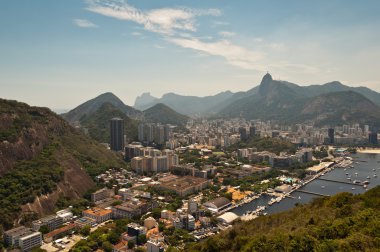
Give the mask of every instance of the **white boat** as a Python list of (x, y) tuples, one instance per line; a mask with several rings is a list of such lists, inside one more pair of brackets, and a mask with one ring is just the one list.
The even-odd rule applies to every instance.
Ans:
[(353, 187), (352, 190), (353, 190), (357, 189)]
[(376, 173), (375, 175), (374, 173), (373, 177), (377, 177)]
[(321, 187), (322, 189), (326, 187), (324, 186), (323, 184)]

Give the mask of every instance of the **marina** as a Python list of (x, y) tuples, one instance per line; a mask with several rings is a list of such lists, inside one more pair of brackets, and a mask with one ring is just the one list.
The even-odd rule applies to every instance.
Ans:
[[(262, 213), (273, 214), (293, 208), (298, 203), (304, 204), (309, 202), (316, 197), (334, 195), (341, 192), (349, 192), (355, 194), (359, 194), (380, 184), (380, 179), (377, 179), (376, 171), (380, 171), (379, 162), (380, 158), (380, 154), (364, 153), (358, 153), (353, 155), (348, 159), (336, 166), (313, 176), (295, 188), (289, 193), (278, 196), (274, 196), (267, 194), (262, 194), (258, 196), (253, 200), (248, 203), (243, 203), (236, 207), (231, 207), (230, 211), (242, 217), (243, 220), (255, 218)], [(353, 181), (347, 181), (348, 176)], [(262, 206), (266, 207), (263, 210)]]

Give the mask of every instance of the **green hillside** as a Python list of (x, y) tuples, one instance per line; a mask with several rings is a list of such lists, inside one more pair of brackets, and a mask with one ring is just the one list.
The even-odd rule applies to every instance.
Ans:
[(128, 142), (138, 139), (137, 138), (138, 121), (130, 118), (123, 112), (119, 109), (110, 103), (104, 103), (99, 109), (92, 113), (88, 115), (83, 116), (80, 121), (81, 126), (88, 129), (89, 136), (98, 141), (104, 143), (109, 143), (110, 139), (110, 119), (117, 117), (124, 119), (125, 133), (127, 137)]
[(141, 116), (141, 112), (125, 104), (116, 96), (112, 92), (108, 92), (100, 95), (94, 98), (83, 103), (66, 113), (61, 116), (69, 122), (77, 122), (81, 120), (85, 116), (90, 115), (96, 111), (105, 103), (110, 103), (117, 108), (123, 112), (129, 117), (134, 118), (138, 118)]
[(148, 109), (144, 111), (144, 116), (147, 121), (152, 122), (164, 124), (171, 124), (181, 126), (185, 125), (186, 123), (189, 119), (189, 117), (181, 114), (175, 111), (169, 107), (161, 103), (159, 103)]
[(231, 103), (220, 111), (218, 116), (228, 118), (242, 117), (248, 119), (276, 120), (291, 124), (309, 121), (314, 123), (318, 126), (331, 126), (356, 123), (365, 124), (376, 127), (380, 127), (380, 107), (370, 100), (361, 94), (353, 91), (341, 91), (326, 93), (311, 97), (307, 95), (304, 87), (300, 87), (294, 84), (273, 80), (271, 76), (268, 74), (264, 76), (259, 88), (258, 92), (235, 101)]
[(257, 219), (246, 222), (238, 222), (230, 229), (199, 243), (190, 245), (185, 251), (282, 251), (380, 251), (380, 187), (376, 187), (362, 195), (353, 195), (349, 193), (342, 193), (329, 198), (320, 198), (316, 199), (310, 204), (297, 206), (293, 209), (289, 211), (273, 215), (260, 217)]
[[(8, 229), (17, 221), (25, 221), (21, 212), (26, 211), (36, 211), (39, 215), (47, 214), (53, 211), (57, 199), (62, 195), (69, 198), (79, 198), (87, 191), (95, 186), (92, 177), (111, 167), (124, 167), (125, 164), (121, 157), (110, 151), (73, 128), (60, 117), (46, 108), (32, 107), (22, 103), (0, 99), (0, 115), (2, 119), (0, 123), (1, 140), (0, 145), (0, 168), (1, 173), (0, 182), (0, 228)], [(40, 199), (40, 204), (34, 204), (36, 197), (43, 195), (47, 196)], [(60, 187), (60, 194), (55, 190)]]

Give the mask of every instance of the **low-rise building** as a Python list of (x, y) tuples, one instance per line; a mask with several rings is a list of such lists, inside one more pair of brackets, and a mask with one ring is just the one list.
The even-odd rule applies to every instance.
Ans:
[(45, 242), (50, 242), (57, 239), (62, 237), (72, 232), (78, 227), (76, 223), (71, 223), (65, 226), (48, 233), (43, 236)]
[(164, 189), (169, 190), (176, 192), (179, 196), (186, 196), (200, 191), (208, 187), (209, 183), (210, 182), (206, 179), (195, 177), (190, 176), (186, 176), (182, 177), (172, 176), (172, 179), (168, 180), (167, 179), (163, 182), (157, 186)]
[(149, 217), (145, 219), (144, 222), (144, 228), (145, 226), (148, 230), (153, 228), (157, 226), (158, 226), (158, 224), (156, 220), (152, 217)]
[(29, 251), (34, 248), (37, 247), (41, 246), (42, 242), (42, 236), (41, 232), (37, 232), (32, 230), (31, 228), (26, 228), (25, 226), (21, 226), (4, 232), (4, 240), (6, 244), (6, 245), (14, 247), (19, 248), (23, 251)]
[(164, 237), (160, 236), (155, 236), (157, 237), (151, 237), (147, 243), (147, 252), (164, 252), (165, 250)]
[(85, 226), (91, 226), (97, 223), (95, 219), (87, 217), (82, 217), (78, 219), (73, 222), (80, 228), (84, 227)]
[(234, 221), (239, 218), (239, 216), (232, 212), (227, 212), (217, 217), (217, 220), (225, 224), (230, 224)]
[(61, 210), (57, 212), (56, 211), (57, 216), (61, 217), (63, 220), (63, 222), (66, 222), (72, 219), (73, 215), (73, 213), (68, 209), (63, 209), (65, 210)]
[(229, 207), (230, 205), (231, 207), (231, 201), (224, 197), (220, 197), (206, 202), (202, 205), (212, 212), (216, 213)]
[(34, 231), (39, 231), (41, 227), (46, 226), (50, 232), (51, 231), (54, 230), (63, 225), (64, 222), (62, 217), (55, 215), (50, 215), (32, 222), (32, 227)]
[(111, 196), (110, 193), (110, 191), (106, 188), (102, 188), (104, 189), (101, 189), (93, 193), (91, 193), (91, 201), (95, 203), (96, 202), (103, 200)]
[(96, 207), (94, 207), (83, 211), (82, 214), (84, 217), (88, 217), (96, 220), (97, 223), (101, 223), (108, 220), (112, 218), (112, 210), (108, 209), (104, 209)]
[(150, 208), (148, 203), (145, 201), (136, 199), (132, 199), (132, 200), (123, 203), (112, 208), (113, 218), (117, 219), (122, 218), (132, 218), (136, 216), (139, 216), (148, 212)]

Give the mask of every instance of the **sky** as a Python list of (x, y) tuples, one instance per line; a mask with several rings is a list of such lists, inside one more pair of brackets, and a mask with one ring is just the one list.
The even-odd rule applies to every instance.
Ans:
[(129, 105), (133, 105), (136, 97), (147, 91), (157, 98), (169, 92), (185, 95), (207, 96), (228, 90), (234, 92), (247, 90), (259, 84), (264, 74), (269, 71), (274, 79), (286, 80), (301, 85), (321, 84), (336, 80), (350, 86), (365, 86), (380, 92), (380, 1), (328, 0), (315, 1), (277, 0), (195, 0), (191, 1), (169, 0), (68, 0), (62, 1), (40, 0), (1, 0), (0, 5), (0, 97), (22, 101), (32, 105), (49, 107), (53, 109), (70, 109), (105, 92), (112, 92)]

